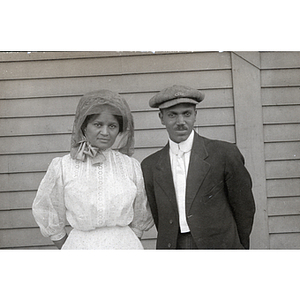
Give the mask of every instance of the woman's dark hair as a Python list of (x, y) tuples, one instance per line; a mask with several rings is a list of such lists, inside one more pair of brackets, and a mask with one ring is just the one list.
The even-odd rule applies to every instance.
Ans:
[[(84, 130), (87, 126), (88, 123), (92, 120), (96, 118), (99, 114), (90, 114), (92, 115), (88, 115), (84, 121), (81, 127), (82, 132), (84, 135)], [(114, 115), (114, 114), (112, 115), (116, 118), (119, 125), (119, 133), (124, 131), (123, 126), (123, 117), (119, 115)]]

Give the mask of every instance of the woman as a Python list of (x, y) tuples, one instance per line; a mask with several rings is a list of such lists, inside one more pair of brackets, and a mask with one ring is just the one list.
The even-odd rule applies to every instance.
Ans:
[[(119, 94), (106, 90), (95, 91), (82, 97), (77, 107), (73, 128), (70, 154), (53, 159), (39, 187), (33, 203), (33, 214), (43, 236), (50, 237), (56, 246), (61, 249), (143, 249), (140, 239), (143, 231), (150, 229), (153, 225), (153, 220), (147, 202), (140, 164), (132, 157), (134, 140), (133, 135), (133, 119), (129, 108), (126, 102)], [(68, 237), (65, 229), (66, 219), (73, 229), (72, 229)]]

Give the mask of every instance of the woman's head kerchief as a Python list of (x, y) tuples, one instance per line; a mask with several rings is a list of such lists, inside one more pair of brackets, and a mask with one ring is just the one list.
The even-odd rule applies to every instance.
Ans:
[(84, 135), (82, 128), (83, 123), (88, 115), (99, 114), (103, 111), (103, 105), (110, 105), (120, 111), (123, 121), (123, 127), (117, 138), (113, 148), (130, 157), (134, 151), (134, 127), (132, 115), (129, 107), (126, 101), (117, 93), (107, 90), (98, 90), (100, 91), (91, 92), (84, 95), (80, 100), (77, 107), (73, 127), (71, 142), (71, 149), (70, 153), (72, 158), (84, 161), (87, 155), (88, 156), (92, 157), (95, 163), (103, 161), (103, 156), (98, 148), (91, 146)]

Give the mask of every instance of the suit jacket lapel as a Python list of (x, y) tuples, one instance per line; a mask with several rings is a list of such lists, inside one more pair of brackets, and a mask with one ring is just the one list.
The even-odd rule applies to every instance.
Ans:
[(193, 145), (191, 153), (189, 166), (187, 178), (186, 193), (186, 210), (188, 214), (192, 203), (200, 187), (210, 168), (210, 164), (205, 161), (208, 155), (203, 139), (199, 135), (195, 133)]
[(177, 206), (176, 197), (173, 179), (169, 154), (169, 144), (167, 144), (162, 150), (161, 155), (156, 166), (156, 170), (157, 172), (154, 177), (155, 177), (156, 182), (157, 182), (168, 197), (172, 204), (172, 206), (177, 213)]

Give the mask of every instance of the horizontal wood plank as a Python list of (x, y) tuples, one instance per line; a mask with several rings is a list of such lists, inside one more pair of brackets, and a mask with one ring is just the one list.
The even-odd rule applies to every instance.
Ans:
[[(8, 229), (0, 229), (0, 249), (20, 247), (37, 246), (53, 246), (53, 243), (50, 238), (43, 237), (38, 227), (34, 228), (30, 228)], [(70, 227), (65, 227), (68, 234), (71, 229)]]
[(284, 178), (299, 177), (300, 179), (300, 158), (299, 160), (283, 161), (272, 161), (266, 162), (266, 177), (270, 179), (271, 178)]
[(0, 192), (19, 191), (29, 191), (36, 190), (38, 187), (42, 179), (45, 174), (45, 172), (41, 172), (37, 173), (27, 173), (5, 174), (0, 174)]
[(296, 69), (292, 69), (272, 70), (262, 70), (261, 73), (261, 85), (262, 87), (281, 86), (300, 86), (299, 77), (300, 79), (300, 68)]
[(264, 124), (269, 123), (279, 123), (283, 122), (284, 123), (289, 122), (287, 123), (299, 122), (300, 124), (300, 102), (299, 105), (284, 106), (274, 107), (264, 107), (263, 110), (263, 120)]
[(40, 246), (53, 245), (53, 243), (50, 239), (42, 236), (40, 231), (39, 228), (22, 228), (20, 229), (4, 229), (0, 230), (0, 248), (20, 247), (29, 246)]
[(29, 153), (52, 152), (60, 152), (69, 151), (70, 149), (71, 138), (71, 134), (61, 134), (63, 135), (35, 136), (31, 136), (9, 137), (0, 137), (0, 154), (23, 153)]
[(36, 191), (24, 191), (18, 192), (14, 191), (12, 192), (1, 192), (0, 195), (0, 210), (17, 209), (28, 209), (32, 207), (32, 204), (34, 199), (36, 195)]
[(300, 233), (286, 233), (284, 234), (271, 234), (270, 237), (270, 249), (290, 249), (288, 250), (296, 249), (300, 249)]
[(298, 179), (285, 179), (267, 180), (267, 197), (286, 197), (291, 196), (300, 195), (300, 179), (296, 178)]
[(29, 97), (53, 96), (72, 95), (81, 95), (94, 90), (105, 89), (116, 91), (120, 93), (129, 92), (157, 92), (166, 87), (176, 84), (186, 85), (198, 89), (225, 88), (232, 88), (231, 70), (221, 70), (219, 71), (182, 72), (153, 74), (135, 75), (120, 75), (70, 78), (62, 78), (27, 80), (18, 80), (0, 81), (0, 99), (14, 98), (18, 98), (26, 96)]
[(290, 215), (299, 215), (300, 213), (300, 195), (299, 197), (273, 198), (269, 198), (268, 201), (268, 214), (269, 216)]
[(71, 133), (73, 128), (74, 116), (58, 116), (56, 117), (38, 117), (36, 118), (0, 119), (0, 136), (30, 135), (36, 134), (59, 133)]
[(265, 105), (280, 105), (298, 103), (300, 102), (300, 91), (299, 87), (274, 87), (272, 88), (262, 88), (261, 90), (261, 94), (262, 104)]
[(0, 211), (0, 230), (2, 229), (17, 228), (22, 228), (37, 227), (37, 223), (36, 223), (32, 214), (32, 210), (30, 209), (21, 209), (23, 210), (18, 210)]
[(264, 69), (285, 68), (293, 68), (297, 67), (300, 68), (300, 52), (298, 51), (276, 51), (272, 52), (261, 52), (260, 56), (261, 58), (261, 68)]
[(61, 157), (69, 153), (69, 151), (65, 152), (50, 153), (36, 154), (31, 154), (9, 155), (0, 155), (0, 174), (3, 173), (28, 172), (41, 171), (45, 171), (48, 167), (52, 159), (56, 157)]
[(0, 113), (0, 117), (17, 117), (32, 116), (63, 115), (70, 114), (75, 115), (76, 108), (81, 96), (71, 96), (69, 97), (60, 97), (38, 98), (28, 98), (4, 100), (0, 100), (0, 106), (1, 108)]
[(295, 232), (300, 233), (300, 215), (291, 215), (289, 216), (273, 216), (269, 217), (269, 232), (272, 233), (288, 233)]
[(135, 132), (135, 147), (153, 147), (151, 146), (157, 147), (161, 147), (166, 143), (168, 139), (168, 135), (166, 130), (163, 128), (159, 128), (161, 129), (145, 130), (140, 130)]
[(87, 59), (78, 59), (42, 60), (18, 62), (14, 63), (10, 62), (6, 63), (2, 61), (0, 72), (0, 79), (24, 79), (41, 78), (90, 76), (124, 74), (161, 72), (184, 71), (196, 70), (231, 69), (230, 58), (230, 54), (227, 52), (220, 53), (216, 52), (206, 53), (191, 53), (182, 53), (164, 55), (156, 54), (151, 55), (127, 56), (98, 57)]
[(264, 127), (264, 136), (265, 142), (283, 141), (287, 141), (300, 140), (300, 121), (299, 124), (286, 124), (266, 125)]
[(233, 125), (229, 125), (227, 126), (219, 126), (213, 127), (209, 126), (205, 127), (201, 126), (195, 127), (196, 132), (202, 136), (212, 139), (227, 141), (227, 142), (234, 143), (236, 142), (235, 137), (235, 126)]
[(300, 142), (296, 141), (298, 142), (292, 142), (272, 143), (266, 143), (265, 146), (265, 156), (266, 160), (287, 159), (300, 159)]

